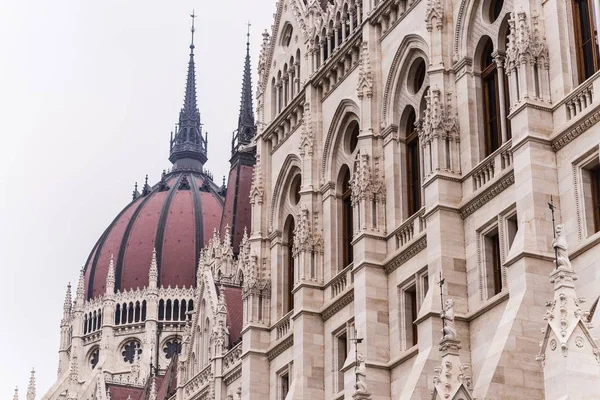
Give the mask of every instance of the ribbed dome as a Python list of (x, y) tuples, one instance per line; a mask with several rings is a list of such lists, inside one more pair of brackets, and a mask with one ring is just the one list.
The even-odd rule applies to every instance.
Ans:
[(147, 189), (123, 209), (105, 231), (91, 251), (85, 266), (85, 281), (86, 299), (95, 298), (105, 293), (106, 280), (111, 254), (114, 258), (115, 272), (115, 290), (142, 288), (148, 285), (148, 272), (151, 262), (153, 249), (156, 248), (158, 264), (158, 286), (195, 286), (199, 252), (212, 235), (213, 230), (218, 229), (223, 209), (223, 198), (217, 193), (218, 187), (205, 175), (198, 172), (184, 172), (176, 171), (167, 175), (157, 184)]

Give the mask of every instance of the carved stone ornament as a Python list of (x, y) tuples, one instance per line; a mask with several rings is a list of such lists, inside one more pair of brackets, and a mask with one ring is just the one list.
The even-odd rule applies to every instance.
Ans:
[(444, 322), (443, 327), (443, 336), (442, 341), (447, 340), (455, 340), (457, 336), (456, 326), (454, 320), (454, 299), (447, 299), (444, 303), (444, 308), (440, 315)]
[(305, 103), (304, 106), (303, 118), (304, 122), (302, 126), (299, 147), (299, 152), (302, 157), (309, 156), (313, 156), (313, 142), (312, 121), (312, 117), (309, 103)]
[(368, 42), (362, 41), (361, 52), (359, 64), (359, 78), (358, 76), (357, 94), (358, 98), (362, 100), (365, 94), (366, 94), (368, 98), (372, 97), (373, 93), (373, 74), (371, 70), (371, 62), (370, 58)]
[(255, 204), (262, 204), (263, 200), (263, 194), (262, 171), (262, 166), (260, 158), (260, 154), (256, 154), (256, 163), (254, 167), (253, 172), (252, 183), (250, 193), (250, 203), (254, 205)]
[(426, 17), (425, 19), (427, 30), (431, 33), (433, 26), (433, 21), (435, 21), (436, 29), (441, 29), (443, 25), (443, 16), (444, 12), (443, 7), (440, 0), (428, 0), (427, 5), (426, 14), (425, 12)]

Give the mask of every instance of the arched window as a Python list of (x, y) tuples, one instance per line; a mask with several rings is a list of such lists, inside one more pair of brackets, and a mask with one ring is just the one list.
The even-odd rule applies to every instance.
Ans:
[(272, 78), (271, 87), (271, 104), (272, 116), (273, 120), (276, 117), (277, 113), (277, 90), (275, 77)]
[(97, 327), (97, 314), (95, 310), (91, 319), (92, 325), (90, 331), (91, 332), (92, 332), (96, 331)]
[(593, 8), (592, 0), (572, 0), (573, 12), (573, 24), (577, 64), (577, 77), (580, 84), (587, 79), (598, 70), (598, 50), (595, 35), (596, 28), (594, 23)]
[(164, 320), (165, 312), (165, 305), (164, 300), (161, 299), (159, 302), (158, 317), (159, 320)]
[(133, 302), (130, 302), (128, 306), (128, 323), (132, 323), (134, 320), (134, 307)]
[(188, 311), (191, 312), (194, 310), (194, 304), (193, 300), (189, 300), (188, 305)]
[(126, 324), (127, 322), (127, 304), (125, 303), (122, 304), (121, 320), (121, 324)]
[(116, 305), (115, 316), (115, 325), (119, 325), (121, 316), (121, 308), (120, 304), (118, 304)]
[(173, 311), (173, 319), (174, 321), (178, 321), (179, 319), (179, 315), (180, 309), (179, 304), (179, 300), (175, 299), (177, 300), (174, 300)]
[(351, 195), (353, 194), (350, 185), (350, 181), (351, 177), (349, 168), (345, 165), (344, 165), (340, 174), (341, 178), (341, 192), (342, 214), (341, 222), (342, 244), (342, 264), (340, 267), (341, 270), (353, 262), (353, 248), (352, 244), (353, 236), (353, 212)]
[(416, 116), (413, 106), (408, 106), (405, 112), (405, 119), (404, 119), (406, 139), (406, 153), (405, 164), (407, 188), (407, 205), (408, 217), (414, 214), (421, 209), (420, 165), (419, 152), (419, 144), (418, 133), (415, 128)]
[(480, 61), (482, 85), (482, 91), (485, 144), (485, 155), (486, 157), (499, 148), (501, 143), (501, 136), (500, 105), (498, 89), (498, 73), (495, 61), (492, 55), (493, 51), (493, 44), (490, 38), (486, 38), (484, 43)]
[(171, 321), (172, 315), (172, 303), (170, 299), (166, 301), (166, 311), (165, 320), (170, 321)]
[(88, 330), (88, 317), (86, 313), (84, 316), (84, 322), (83, 326), (84, 330), (84, 335), (87, 334)]
[(139, 301), (137, 301), (135, 305), (135, 314), (134, 319), (135, 317), (135, 322), (139, 322), (141, 317), (141, 309)]
[(98, 312), (98, 320), (97, 325), (98, 329), (101, 329), (102, 325), (102, 312), (100, 309)]
[(321, 40), (319, 36), (317, 35), (314, 42), (315, 44), (315, 53), (316, 61), (316, 68), (319, 68), (321, 64)]
[(293, 293), (294, 283), (295, 262), (293, 252), (293, 248), (295, 224), (293, 217), (290, 215), (287, 219), (284, 226), (284, 231), (285, 261), (285, 266), (283, 272), (283, 288), (284, 292), (283, 301), (283, 310), (284, 314), (294, 309), (294, 297)]
[(182, 300), (181, 302), (180, 319), (182, 321), (186, 321), (187, 318), (186, 317), (187, 307), (186, 300)]
[(143, 322), (144, 321), (146, 320), (146, 303), (145, 299), (142, 303), (142, 314), (141, 318)]

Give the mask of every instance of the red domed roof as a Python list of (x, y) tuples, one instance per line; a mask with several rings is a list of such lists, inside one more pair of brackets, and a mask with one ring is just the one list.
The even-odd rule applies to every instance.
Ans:
[(200, 250), (212, 235), (213, 230), (218, 229), (223, 209), (223, 198), (217, 193), (218, 187), (205, 175), (198, 172), (186, 172), (176, 171), (166, 175), (162, 181), (150, 188), (125, 207), (105, 231), (92, 250), (85, 266), (85, 282), (86, 298), (94, 298), (104, 294), (110, 257), (113, 254), (115, 269), (115, 289), (120, 290), (140, 288), (148, 285), (148, 273), (154, 248), (157, 253), (159, 287), (194, 286), (196, 282), (196, 271)]

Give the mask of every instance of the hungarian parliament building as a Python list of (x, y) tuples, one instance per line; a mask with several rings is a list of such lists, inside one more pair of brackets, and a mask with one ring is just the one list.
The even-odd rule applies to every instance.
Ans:
[[(600, 291), (600, 56), (597, 33), (600, 23), (600, 0), (278, 0), (272, 28), (264, 32), (257, 64), (252, 63), (250, 44), (240, 56), (242, 96), (230, 154), (210, 153), (197, 106), (195, 52), (202, 52), (192, 44), (181, 43), (181, 63), (188, 62), (183, 105), (169, 143), (171, 167), (155, 181), (137, 185), (128, 202), (91, 247), (77, 284), (67, 286), (57, 348), (57, 378), (42, 400), (348, 400), (447, 399), (451, 400), (600, 399), (600, 316), (595, 315)], [(231, 158), (227, 182), (216, 183), (204, 167), (210, 158)], [(33, 375), (26, 399), (36, 399)], [(251, 78), (258, 67), (258, 82)]]

